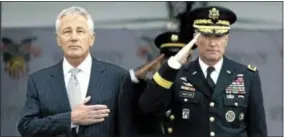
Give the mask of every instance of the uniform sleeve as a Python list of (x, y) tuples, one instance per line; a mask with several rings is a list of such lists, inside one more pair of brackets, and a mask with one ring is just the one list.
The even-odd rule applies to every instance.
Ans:
[(172, 57), (165, 63), (163, 65), (154, 75), (152, 80), (148, 82), (148, 84), (145, 90), (142, 94), (139, 100), (139, 106), (141, 110), (145, 113), (153, 113), (157, 114), (158, 113), (162, 113), (166, 111), (171, 101), (173, 92), (171, 91), (174, 87), (174, 81), (177, 74), (181, 66), (176, 60)]
[(249, 103), (248, 106), (247, 120), (248, 130), (247, 129), (248, 135), (250, 137), (267, 137), (267, 132), (266, 119), (264, 107), (263, 98), (262, 92), (261, 83), (258, 71), (256, 71), (253, 77), (252, 82), (250, 89)]

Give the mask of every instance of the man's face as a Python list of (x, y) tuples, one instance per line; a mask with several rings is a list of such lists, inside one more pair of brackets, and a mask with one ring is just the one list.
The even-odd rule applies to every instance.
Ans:
[(213, 36), (206, 36), (201, 34), (198, 39), (196, 43), (196, 44), (198, 47), (199, 51), (199, 55), (204, 59), (210, 61), (217, 61), (221, 59), (225, 52), (226, 46), (227, 48), (228, 39), (228, 35), (221, 36), (217, 37)]
[(94, 38), (94, 33), (92, 32), (87, 24), (87, 20), (84, 16), (80, 15), (66, 15), (61, 18), (61, 24), (60, 22), (59, 32), (57, 32), (57, 42), (59, 46), (63, 49), (65, 57), (66, 56), (72, 58), (78, 58), (83, 57), (87, 55), (91, 46), (93, 45), (95, 37)]

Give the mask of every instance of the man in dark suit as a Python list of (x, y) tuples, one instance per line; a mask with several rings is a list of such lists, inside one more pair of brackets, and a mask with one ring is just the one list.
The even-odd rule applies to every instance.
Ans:
[[(195, 9), (190, 13), (194, 20), (193, 26), (196, 28), (196, 35), (192, 41), (175, 55), (170, 58), (153, 76), (153, 81), (148, 85), (146, 90), (142, 95), (139, 101), (139, 105), (145, 113), (162, 112), (166, 111), (169, 107), (172, 108), (172, 114), (174, 121), (171, 130), (171, 135), (176, 137), (180, 136), (201, 137), (211, 136), (230, 137), (244, 136), (253, 137), (267, 137), (267, 131), (265, 113), (263, 102), (261, 83), (258, 70), (253, 65), (243, 65), (229, 59), (224, 56), (228, 41), (228, 34), (230, 30), (230, 26), (238, 19), (233, 11), (223, 7), (212, 6)], [(195, 42), (199, 50), (199, 58), (182, 67), (180, 61), (188, 56), (188, 50), (192, 47)]]
[[(141, 66), (136, 69), (131, 69), (130, 72), (131, 79), (134, 84), (134, 93), (136, 93), (136, 100), (139, 100), (139, 98), (144, 91), (146, 87), (149, 80), (146, 76), (148, 72), (156, 72), (165, 61), (170, 57), (176, 54), (182, 47), (186, 45), (186, 41), (182, 38), (178, 32), (168, 31), (170, 32), (164, 32), (158, 35), (154, 40), (156, 47), (160, 49), (160, 54), (157, 58), (152, 61)], [(156, 136), (165, 134), (164, 127), (165, 126), (167, 125), (167, 121), (164, 122), (164, 120), (169, 118), (164, 114), (166, 113), (152, 114), (146, 114), (142, 112), (139, 108), (136, 113), (137, 115), (136, 120), (136, 124), (138, 127), (138, 134), (142, 136)], [(183, 59), (184, 63), (189, 61), (190, 60), (190, 56), (184, 60)], [(192, 48), (193, 49), (197, 47)]]
[(64, 10), (60, 13), (56, 22), (57, 41), (64, 54), (64, 59), (55, 65), (38, 71), (30, 75), (28, 79), (27, 94), (27, 98), (17, 127), (21, 135), (29, 137), (36, 136), (40, 137), (49, 136), (63, 136), (68, 137), (72, 136), (93, 137), (123, 137), (132, 136), (131, 121), (132, 117), (131, 94), (131, 83), (128, 72), (120, 67), (97, 60), (90, 55), (90, 50), (95, 40), (93, 20), (85, 9), (78, 7), (71, 7)]

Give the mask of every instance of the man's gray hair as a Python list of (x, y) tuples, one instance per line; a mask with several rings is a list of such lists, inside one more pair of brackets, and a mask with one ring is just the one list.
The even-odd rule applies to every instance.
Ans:
[(56, 21), (55, 28), (57, 33), (59, 32), (60, 22), (61, 22), (61, 18), (67, 15), (79, 15), (83, 16), (87, 19), (87, 23), (89, 27), (90, 31), (94, 32), (95, 25), (94, 24), (93, 20), (91, 16), (84, 8), (75, 6), (73, 6), (62, 10), (58, 15)]

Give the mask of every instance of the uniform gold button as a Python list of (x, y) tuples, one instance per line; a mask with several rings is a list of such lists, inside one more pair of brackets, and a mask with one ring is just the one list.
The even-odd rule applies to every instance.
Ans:
[(171, 128), (169, 128), (167, 129), (169, 134), (171, 134), (173, 131), (173, 129)]
[(238, 104), (236, 101), (234, 104), (237, 108)]
[(215, 134), (212, 130), (212, 132), (210, 132), (210, 136), (212, 137), (216, 135)]
[(215, 105), (215, 103), (214, 102), (210, 102), (210, 107), (214, 107)]
[(215, 118), (213, 117), (208, 118), (210, 119), (210, 122), (214, 122), (215, 120)]
[(170, 117), (170, 120), (174, 120), (175, 118), (174, 114), (173, 116), (172, 114)]

